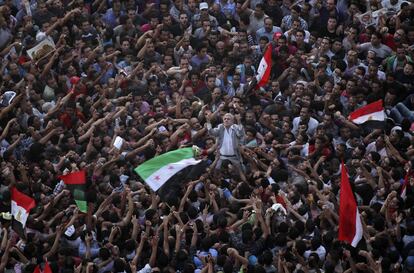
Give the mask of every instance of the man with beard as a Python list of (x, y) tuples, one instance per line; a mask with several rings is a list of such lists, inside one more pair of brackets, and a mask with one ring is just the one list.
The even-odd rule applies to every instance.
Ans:
[(262, 132), (263, 129), (259, 122), (258, 122), (254, 113), (252, 110), (247, 110), (245, 114), (245, 124), (253, 128), (258, 132)]
[(406, 55), (406, 51), (404, 47), (398, 47), (396, 50), (396, 54), (394, 54), (386, 59), (384, 61), (387, 72), (391, 72), (394, 73), (398, 71), (403, 70), (406, 63), (412, 62), (412, 60), (410, 56)]
[(178, 24), (173, 33), (177, 35), (177, 37), (181, 37), (182, 36), (186, 33), (191, 33), (192, 31), (192, 27), (190, 23), (189, 22), (188, 16), (185, 12), (181, 12), (179, 16), (179, 20)]
[(225, 90), (226, 94), (231, 97), (233, 97), (237, 95), (240, 96), (244, 94), (246, 90), (246, 88), (245, 84), (241, 83), (241, 75), (238, 73), (234, 74), (233, 77), (232, 81), (228, 81), (227, 76), (227, 70), (225, 67), (223, 75), (223, 83)]

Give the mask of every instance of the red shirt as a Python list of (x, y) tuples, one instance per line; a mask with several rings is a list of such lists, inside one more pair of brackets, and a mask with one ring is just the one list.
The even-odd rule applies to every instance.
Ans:
[(190, 86), (193, 88), (194, 94), (196, 94), (202, 89), (205, 87), (205, 83), (202, 81), (200, 80), (198, 81), (196, 86), (193, 85), (191, 81), (185, 85), (185, 87)]
[(276, 195), (276, 201), (282, 205), (286, 210), (286, 207), (287, 209), (286, 204), (284, 200), (283, 197), (279, 196), (281, 195)]
[(396, 51), (397, 46), (396, 45), (394, 41), (394, 39), (393, 35), (389, 34), (387, 34), (383, 40), (383, 44), (387, 45), (389, 47), (394, 51)]

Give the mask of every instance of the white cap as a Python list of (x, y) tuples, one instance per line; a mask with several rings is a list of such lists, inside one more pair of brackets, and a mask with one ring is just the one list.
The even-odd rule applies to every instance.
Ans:
[(200, 11), (201, 10), (206, 9), (208, 9), (208, 3), (204, 2), (201, 2), (199, 6)]
[(397, 130), (402, 130), (402, 127), (400, 126), (394, 126), (391, 130), (391, 132), (395, 132)]
[(4, 91), (2, 102), (1, 100), (1, 104), (5, 105), (6, 106), (10, 105), (10, 104), (16, 95), (16, 92), (12, 91), (6, 91), (5, 93)]
[(274, 203), (276, 204), (273, 204), (271, 208), (276, 212), (280, 211), (279, 210), (285, 215), (287, 214), (287, 212), (285, 208), (280, 204), (278, 203)]
[(39, 31), (36, 35), (36, 41), (39, 42), (40, 42), (46, 38), (47, 36), (45, 32)]
[(129, 176), (123, 174), (119, 176), (121, 183), (126, 183), (129, 178)]
[(11, 220), (12, 219), (12, 215), (8, 212), (2, 212), (4, 213), (0, 213), (0, 215), (3, 219), (7, 220)]
[(55, 106), (53, 102), (46, 102), (42, 105), (42, 109), (43, 113), (47, 113), (49, 110)]

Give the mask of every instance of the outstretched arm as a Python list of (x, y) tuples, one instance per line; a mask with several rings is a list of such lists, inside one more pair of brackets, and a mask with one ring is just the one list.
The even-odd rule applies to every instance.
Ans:
[(222, 125), (217, 126), (219, 127), (213, 128), (212, 126), (210, 118), (208, 118), (206, 123), (206, 127), (208, 131), (208, 134), (212, 136), (218, 137), (220, 129), (220, 127)]
[(53, 244), (51, 248), (48, 252), (43, 255), (43, 258), (46, 259), (54, 255), (58, 249), (61, 236), (63, 232), (63, 226), (58, 226), (56, 230), (56, 236)]
[(128, 210), (126, 216), (122, 219), (123, 220), (116, 225), (118, 225), (122, 227), (127, 225), (130, 221), (133, 213), (134, 205), (132, 198), (131, 192), (129, 190), (127, 194), (128, 202)]

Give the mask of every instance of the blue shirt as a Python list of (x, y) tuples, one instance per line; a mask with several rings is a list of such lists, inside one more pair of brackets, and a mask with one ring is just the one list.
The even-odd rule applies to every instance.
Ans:
[[(112, 68), (113, 67), (109, 68), (105, 74), (101, 77), (100, 82), (102, 84), (107, 84), (109, 79), (109, 78), (113, 77), (114, 73), (114, 69)], [(93, 66), (96, 72), (100, 74), (102, 70), (102, 69), (98, 63), (95, 63)], [(111, 63), (107, 62), (105, 63), (109, 64)]]
[(235, 14), (236, 10), (236, 3), (232, 1), (228, 0), (225, 2), (227, 3), (223, 3), (219, 0), (216, 0), (215, 3), (219, 5), (221, 9), (221, 10), (226, 16), (230, 15), (233, 16)]
[(209, 63), (209, 57), (208, 59), (207, 55), (202, 59), (199, 58), (198, 55), (194, 55), (191, 59), (191, 64), (193, 68), (199, 68), (204, 62), (205, 64)]
[[(105, 14), (104, 14), (102, 18), (105, 23), (109, 26), (113, 28), (117, 26), (118, 24), (116, 20), (117, 18), (118, 17), (114, 14), (112, 7), (110, 10), (109, 8)], [(122, 10), (120, 13), (120, 16), (117, 16), (119, 17), (125, 14)]]
[(256, 41), (259, 41), (260, 38), (264, 36), (268, 38), (270, 42), (273, 40), (273, 37), (275, 33), (282, 33), (282, 29), (278, 27), (274, 26), (273, 25), (273, 29), (269, 32), (266, 31), (265, 27), (263, 27), (257, 30), (256, 33)]

